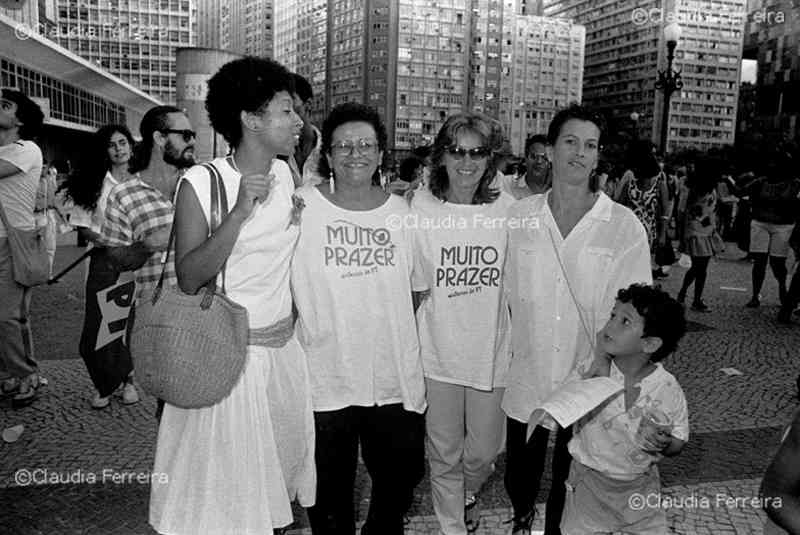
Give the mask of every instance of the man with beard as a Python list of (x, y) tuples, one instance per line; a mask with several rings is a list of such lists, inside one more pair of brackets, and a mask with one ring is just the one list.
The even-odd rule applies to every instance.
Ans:
[[(176, 285), (173, 253), (166, 251), (174, 215), (174, 192), (181, 172), (194, 164), (194, 143), (196, 135), (187, 116), (178, 108), (171, 106), (158, 106), (147, 111), (140, 125), (141, 143), (136, 147), (129, 170), (135, 177), (115, 185), (110, 191), (98, 240), (108, 248), (109, 254), (121, 269), (135, 269), (136, 292), (134, 303), (144, 291), (155, 287), (162, 272), (161, 257), (166, 250), (165, 285)], [(164, 404), (159, 402), (157, 417)], [(132, 310), (129, 318), (135, 318)]]

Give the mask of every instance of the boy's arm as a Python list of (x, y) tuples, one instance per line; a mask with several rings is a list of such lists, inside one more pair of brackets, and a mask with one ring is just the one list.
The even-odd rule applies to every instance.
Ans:
[(769, 517), (777, 524), (791, 533), (800, 533), (800, 412), (791, 427), (787, 436), (767, 470), (762, 481), (760, 494), (765, 500), (764, 508)]

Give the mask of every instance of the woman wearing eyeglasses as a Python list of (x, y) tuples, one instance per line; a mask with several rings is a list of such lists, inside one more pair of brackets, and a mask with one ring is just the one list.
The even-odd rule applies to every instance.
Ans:
[(313, 534), (355, 533), (353, 495), (359, 445), (372, 482), (370, 509), (361, 534), (382, 535), (403, 535), (403, 517), (411, 503), (414, 488), (424, 475), (424, 384), (411, 296), (412, 245), (407, 227), (409, 208), (404, 198), (388, 193), (380, 184), (380, 166), (386, 146), (386, 130), (376, 110), (361, 104), (345, 103), (333, 109), (323, 125), (319, 173), (330, 182), (297, 190), (304, 203), (300, 237), (292, 264), (292, 286), (298, 313), (298, 336), (309, 360), (316, 435), (317, 496), (315, 506), (308, 510)]
[(413, 290), (425, 296), (417, 312), (417, 319), (427, 395), (426, 438), (434, 508), (442, 534), (457, 535), (476, 532), (478, 526), (477, 494), (491, 473), (503, 439), (504, 415), (500, 407), (509, 363), (509, 313), (502, 278), (507, 239), (507, 211), (515, 198), (490, 186), (496, 172), (503, 135), (500, 124), (481, 113), (466, 112), (451, 116), (441, 128), (433, 145), (430, 169), (430, 187), (417, 192), (412, 201), (412, 220), (415, 225)]

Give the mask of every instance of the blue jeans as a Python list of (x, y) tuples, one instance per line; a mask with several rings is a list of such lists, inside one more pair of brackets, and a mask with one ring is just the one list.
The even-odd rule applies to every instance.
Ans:
[(23, 378), (38, 371), (38, 366), (33, 357), (33, 345), (29, 320), (29, 312), (31, 295), (30, 289), (20, 285), (13, 278), (12, 262), (7, 238), (0, 236), (0, 380), (5, 380), (11, 378)]

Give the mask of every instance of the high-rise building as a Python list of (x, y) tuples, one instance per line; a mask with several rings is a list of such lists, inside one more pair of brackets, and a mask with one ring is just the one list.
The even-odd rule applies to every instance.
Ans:
[[(274, 41), (273, 0), (220, 0), (220, 4), (226, 4), (230, 12), (229, 28), (230, 36), (230, 46), (224, 49), (240, 54), (267, 57), (272, 58)], [(281, 3), (285, 0), (277, 0)]]
[(175, 101), (175, 48), (194, 46), (196, 41), (196, 6), (189, 0), (108, 0), (89, 2), (77, 2), (73, 0), (57, 0), (54, 16), (55, 27), (46, 29), (45, 35), (63, 47), (102, 67), (103, 69), (165, 102), (171, 103)]
[(757, 94), (754, 116), (755, 122), (764, 130), (778, 131), (792, 138), (800, 138), (800, 4), (787, 0), (751, 0), (750, 9), (745, 37), (745, 58), (757, 60), (758, 66), (756, 86)]
[(673, 94), (669, 109), (667, 143), (668, 151), (688, 146), (703, 149), (733, 144), (736, 130), (735, 123), (742, 51), (742, 35), (746, 13), (746, 0), (648, 0), (635, 4), (613, 0), (542, 0), (543, 13), (548, 16), (570, 19), (586, 26), (586, 51), (583, 99), (585, 103), (608, 113), (618, 125), (630, 124), (630, 116), (635, 111), (640, 119), (637, 126), (640, 134), (660, 143), (663, 94), (654, 88), (658, 70), (667, 67), (667, 50), (663, 30), (668, 22), (677, 21), (682, 29), (682, 37), (677, 47), (673, 68), (682, 72), (683, 88)]
[(312, 122), (319, 125), (325, 116), (326, 104), (326, 93), (325, 88), (327, 48), (327, 0), (280, 0), (275, 7), (275, 21), (274, 58), (288, 68), (304, 76), (311, 84), (314, 97), (312, 108)]
[(201, 48), (205, 48), (227, 50), (231, 48), (230, 3), (217, 0), (197, 0), (197, 20), (198, 28), (196, 46)]
[(327, 8), (328, 61), (325, 78), (327, 109), (347, 100), (363, 102), (378, 108), (386, 122), (390, 149), (404, 151), (432, 143), (436, 134), (449, 115), (464, 110), (478, 110), (501, 121), (515, 151), (521, 152), (526, 137), (535, 132), (534, 128), (545, 128), (556, 108), (581, 99), (581, 76), (583, 58), (584, 28), (566, 21), (553, 21), (540, 17), (520, 15), (516, 0), (328, 0)]
[(581, 103), (584, 63), (585, 27), (569, 21), (535, 16), (514, 15), (511, 20), (512, 24), (504, 27), (504, 43), (512, 43), (503, 49), (499, 116), (515, 154), (523, 154), (525, 141), (531, 134), (546, 133), (549, 124), (557, 110), (571, 103)]

